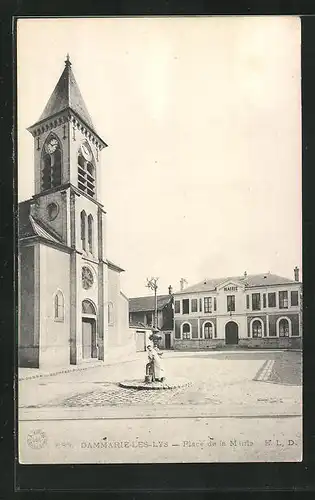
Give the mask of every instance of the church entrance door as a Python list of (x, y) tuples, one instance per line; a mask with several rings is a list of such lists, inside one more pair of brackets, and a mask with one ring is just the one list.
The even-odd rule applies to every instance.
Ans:
[(96, 323), (95, 319), (87, 318), (82, 318), (82, 356), (84, 359), (95, 358), (97, 357), (96, 340)]
[(91, 300), (87, 299), (82, 301), (82, 358), (85, 359), (97, 358), (98, 356), (97, 350), (96, 327), (96, 308), (94, 304)]

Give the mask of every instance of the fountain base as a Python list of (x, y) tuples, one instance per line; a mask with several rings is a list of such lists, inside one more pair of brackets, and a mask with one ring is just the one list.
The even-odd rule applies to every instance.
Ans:
[(119, 382), (119, 386), (126, 388), (141, 390), (168, 390), (191, 386), (192, 382), (187, 379), (183, 378), (173, 378), (167, 378), (162, 382), (158, 381), (152, 382), (146, 382), (143, 380), (137, 379), (139, 380), (128, 380)]

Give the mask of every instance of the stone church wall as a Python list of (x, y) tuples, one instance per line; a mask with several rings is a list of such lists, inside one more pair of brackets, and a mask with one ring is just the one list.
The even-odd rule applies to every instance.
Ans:
[[(40, 351), (40, 365), (47, 367), (64, 366), (69, 365), (70, 355), (70, 344), (69, 340), (70, 328), (70, 256), (69, 254), (45, 245), (41, 245), (40, 250)], [(54, 316), (54, 296), (59, 289), (62, 293), (64, 298), (64, 317), (63, 321), (56, 320)]]
[[(31, 207), (31, 215), (36, 219), (41, 221), (50, 229), (58, 235), (65, 244), (69, 244), (68, 234), (69, 230), (67, 217), (69, 212), (68, 201), (68, 191), (61, 192), (59, 191), (52, 192), (47, 195), (43, 194), (39, 197), (37, 197)], [(58, 212), (57, 217), (52, 220), (49, 217), (47, 206), (53, 203), (56, 204)]]
[(38, 340), (36, 340), (35, 329), (35, 246), (20, 247), (19, 270), (19, 294), (20, 298), (19, 311), (19, 366), (26, 367), (39, 367), (38, 350)]

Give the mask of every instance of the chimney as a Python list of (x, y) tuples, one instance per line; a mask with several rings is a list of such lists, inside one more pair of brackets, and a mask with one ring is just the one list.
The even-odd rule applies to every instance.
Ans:
[(172, 287), (170, 284), (168, 288), (169, 295), (172, 295), (173, 292)]
[(294, 269), (294, 279), (295, 281), (299, 281), (299, 268), (296, 266)]

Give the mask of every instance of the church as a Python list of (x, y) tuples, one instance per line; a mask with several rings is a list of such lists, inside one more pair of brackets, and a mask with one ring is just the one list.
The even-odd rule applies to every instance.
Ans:
[(128, 313), (128, 298), (121, 292), (120, 275), (124, 270), (107, 258), (106, 239), (106, 212), (100, 198), (101, 156), (107, 145), (96, 131), (74, 76), (68, 55), (62, 74), (39, 120), (28, 129), (34, 140), (34, 194), (32, 198), (19, 204), (19, 253), (18, 257), (19, 273), (19, 366), (47, 369), (104, 360), (109, 357), (135, 348), (133, 335), (129, 328)]

